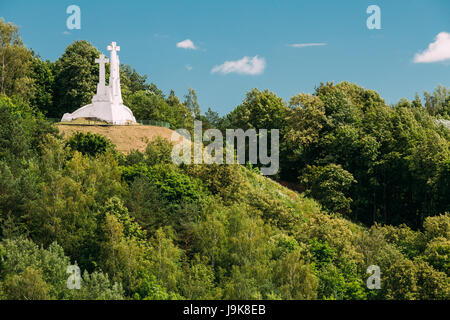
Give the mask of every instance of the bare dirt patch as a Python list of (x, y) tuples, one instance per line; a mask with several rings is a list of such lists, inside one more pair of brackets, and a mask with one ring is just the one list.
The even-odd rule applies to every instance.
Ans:
[(64, 138), (68, 138), (77, 132), (81, 132), (85, 133), (89, 132), (103, 135), (110, 139), (116, 146), (118, 151), (128, 153), (132, 150), (144, 151), (148, 142), (159, 136), (170, 141), (172, 134), (174, 131), (169, 128), (145, 125), (119, 126), (121, 125), (92, 125), (56, 124), (61, 134), (64, 134)]

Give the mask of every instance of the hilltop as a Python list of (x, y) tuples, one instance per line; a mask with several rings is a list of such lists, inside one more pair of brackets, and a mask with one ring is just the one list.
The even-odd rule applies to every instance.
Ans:
[(61, 134), (64, 134), (64, 138), (68, 138), (77, 132), (81, 132), (85, 133), (89, 132), (103, 135), (110, 139), (114, 145), (116, 145), (118, 151), (128, 153), (132, 150), (144, 151), (148, 142), (153, 141), (158, 136), (166, 139), (170, 141), (172, 135), (174, 131), (168, 128), (146, 125), (121, 126), (107, 125), (90, 125), (56, 124)]

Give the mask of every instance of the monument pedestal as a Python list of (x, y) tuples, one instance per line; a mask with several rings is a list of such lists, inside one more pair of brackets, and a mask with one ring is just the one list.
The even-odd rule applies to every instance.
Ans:
[(63, 117), (61, 121), (71, 121), (80, 118), (88, 118), (94, 120), (106, 121), (106, 122), (117, 125), (124, 125), (137, 122), (131, 110), (126, 106), (122, 104), (120, 105), (115, 105), (110, 102), (104, 101), (102, 102), (94, 102), (90, 104), (78, 109), (72, 114), (66, 113)]

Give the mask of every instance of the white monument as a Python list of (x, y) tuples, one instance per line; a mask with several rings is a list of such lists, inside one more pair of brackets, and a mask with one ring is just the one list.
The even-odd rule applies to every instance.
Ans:
[[(116, 51), (120, 51), (120, 47), (116, 45), (116, 42), (112, 42), (107, 48), (111, 52), (109, 61), (102, 53), (100, 57), (94, 61), (99, 64), (99, 82), (97, 85), (97, 93), (93, 96), (91, 104), (82, 107), (70, 114), (69, 113), (65, 113), (61, 121), (71, 121), (80, 118), (86, 118), (96, 120), (105, 121), (112, 124), (121, 125), (137, 122), (131, 110), (126, 106), (123, 103), (121, 92), (119, 68), (119, 58)], [(105, 80), (105, 64), (109, 62), (110, 60), (110, 72), (109, 85), (106, 87)]]

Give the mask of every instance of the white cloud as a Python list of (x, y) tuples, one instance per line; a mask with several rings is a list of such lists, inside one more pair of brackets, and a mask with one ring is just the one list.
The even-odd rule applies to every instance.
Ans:
[(429, 44), (428, 48), (422, 52), (415, 55), (414, 60), (415, 63), (426, 63), (439, 62), (450, 59), (450, 33), (444, 32), (440, 32), (436, 37), (435, 41)]
[(188, 64), (185, 66), (188, 71), (190, 71), (194, 68), (190, 65)]
[(294, 44), (292, 44), (288, 45), (291, 47), (298, 48), (310, 47), (315, 46), (323, 46), (328, 45), (325, 43), (298, 43)]
[(262, 74), (266, 66), (266, 62), (264, 58), (259, 58), (257, 55), (252, 58), (246, 56), (241, 59), (236, 61), (227, 61), (220, 65), (214, 66), (210, 73), (214, 73), (219, 72), (223, 74), (234, 73), (250, 75), (257, 75)]
[(66, 29), (66, 31), (62, 32), (62, 34), (66, 35), (70, 35), (70, 31), (69, 33)]
[(197, 48), (194, 44), (190, 39), (187, 39), (177, 43), (176, 46), (179, 48), (187, 49), (196, 50)]

